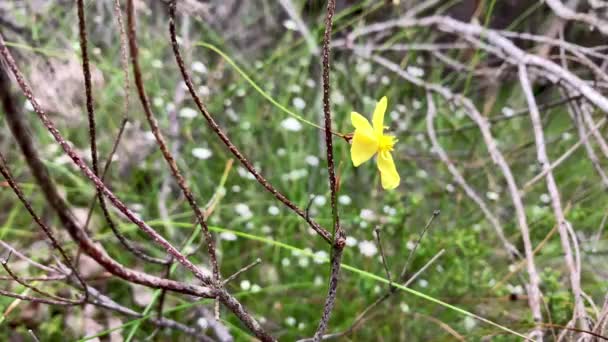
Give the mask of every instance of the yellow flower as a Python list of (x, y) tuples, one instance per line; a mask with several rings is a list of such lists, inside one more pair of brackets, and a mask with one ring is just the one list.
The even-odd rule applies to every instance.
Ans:
[(351, 152), (351, 158), (355, 167), (357, 167), (377, 154), (377, 163), (381, 178), (382, 188), (389, 190), (396, 188), (400, 182), (400, 177), (396, 170), (395, 164), (392, 157), (391, 152), (397, 140), (394, 136), (384, 135), (384, 117), (387, 107), (387, 99), (386, 96), (380, 99), (375, 108), (372, 119), (372, 124), (361, 114), (354, 112), (351, 113), (351, 120), (355, 130), (352, 141)]

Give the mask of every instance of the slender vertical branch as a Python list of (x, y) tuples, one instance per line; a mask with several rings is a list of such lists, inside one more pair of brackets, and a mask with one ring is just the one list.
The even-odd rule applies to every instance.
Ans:
[(207, 248), (213, 273), (213, 282), (214, 286), (218, 285), (221, 279), (216, 254), (215, 241), (209, 230), (204, 216), (184, 178), (177, 166), (175, 159), (169, 149), (161, 132), (157, 121), (152, 112), (150, 102), (145, 90), (144, 84), (138, 57), (138, 49), (136, 31), (136, 26), (133, 0), (127, 0), (127, 17), (129, 52), (137, 91), (148, 122), (158, 145), (178, 185), (182, 191), (195, 215), (198, 222), (201, 227), (207, 243)]
[(563, 250), (566, 264), (570, 272), (570, 283), (574, 297), (575, 308), (574, 313), (584, 330), (589, 330), (586, 311), (581, 295), (580, 278), (580, 269), (573, 258), (569, 235), (569, 223), (566, 219), (562, 206), (559, 191), (555, 180), (553, 174), (550, 169), (551, 164), (547, 155), (542, 124), (539, 112), (528, 75), (526, 64), (520, 64), (518, 67), (519, 80), (528, 105), (530, 109), (530, 115), (536, 143), (537, 158), (542, 168), (546, 173), (545, 178), (547, 187), (551, 200), (552, 206), (556, 220)]
[[(86, 106), (88, 117), (90, 144), (92, 164), (92, 168), (95, 175), (100, 177), (96, 138), (96, 124), (93, 98), (89, 56), (88, 53), (88, 42), (86, 30), (86, 25), (84, 9), (84, 0), (77, 0), (77, 5), (80, 47), (82, 55), (82, 66), (85, 86)], [(124, 247), (135, 256), (145, 261), (158, 264), (166, 264), (165, 260), (156, 258), (149, 256), (141, 251), (130, 242), (118, 229), (109, 212), (102, 193), (98, 190), (97, 195), (104, 218), (113, 233)], [(124, 120), (113, 148), (110, 158), (106, 163), (103, 174), (101, 178), (103, 180), (111, 162), (111, 159), (124, 129)], [(89, 224), (91, 215), (88, 215), (85, 225), (85, 232)], [(93, 199), (91, 210), (94, 206), (95, 202)]]
[(328, 290), (319, 324), (313, 337), (313, 341), (320, 341), (325, 333), (336, 300), (338, 283), (340, 279), (340, 269), (342, 256), (345, 245), (345, 234), (340, 224), (337, 203), (337, 183), (335, 173), (333, 154), (333, 143), (331, 131), (331, 118), (330, 95), (331, 88), (330, 81), (330, 48), (332, 27), (336, 4), (334, 0), (329, 0), (327, 6), (327, 13), (325, 21), (325, 29), (322, 50), (323, 107), (325, 126), (325, 135), (328, 176), (331, 194), (331, 203), (333, 220), (332, 253), (330, 269), (330, 276)]

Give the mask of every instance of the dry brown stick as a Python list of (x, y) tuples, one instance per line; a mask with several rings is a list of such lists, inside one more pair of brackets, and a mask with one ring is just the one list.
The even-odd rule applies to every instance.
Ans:
[(326, 241), (331, 244), (332, 242), (332, 235), (315, 221), (310, 218), (304, 211), (280, 192), (267, 180), (260, 173), (232, 142), (225, 132), (221, 128), (203, 103), (196, 91), (191, 78), (187, 71), (179, 49), (179, 45), (176, 38), (175, 25), (175, 0), (169, 3), (169, 29), (174, 55), (184, 81), (197, 107), (208, 123), (211, 129), (217, 134), (220, 139), (229, 150), (254, 177), (257, 181), (261, 185), (277, 199), (299, 216), (306, 220), (310, 227), (314, 230)]
[(138, 54), (139, 55), (136, 32), (135, 12), (133, 0), (127, 0), (127, 11), (128, 41), (131, 62), (136, 88), (146, 117), (160, 150), (170, 169), (172, 174), (194, 213), (206, 239), (208, 252), (213, 273), (213, 279), (209, 279), (206, 275), (201, 279), (205, 284), (216, 286), (219, 284), (221, 277), (216, 255), (215, 242), (207, 226), (204, 216), (184, 178), (178, 168), (175, 160), (167, 145), (152, 111), (149, 99), (145, 91), (144, 83), (139, 63)]
[(17, 294), (9, 291), (1, 290), (0, 288), (0, 295), (3, 296), (14, 298), (25, 301), (29, 301), (35, 303), (39, 303), (51, 305), (68, 306), (74, 305), (74, 304), (67, 302), (63, 300), (56, 300), (44, 298), (34, 297), (33, 296)]
[(385, 254), (380, 235), (380, 228), (378, 225), (374, 230), (374, 234), (376, 241), (376, 243), (380, 252), (381, 260), (383, 266), (390, 286), (392, 287), (392, 278), (389, 266), (388, 265), (388, 261)]
[[(49, 298), (53, 300), (62, 301), (70, 305), (79, 305), (86, 302), (87, 296), (82, 295), (80, 299), (74, 300), (57, 296), (47, 292), (41, 290), (34, 286), (29, 284), (12, 271), (8, 264), (10, 257), (11, 253), (9, 252), (8, 256), (0, 261), (0, 263), (5, 270), (14, 281), (23, 286), (41, 295)], [(83, 281), (82, 285), (84, 286), (84, 293), (86, 293), (86, 285)]]
[[(327, 334), (322, 337), (322, 340), (328, 340), (350, 335), (358, 329), (370, 313), (383, 302), (392, 296), (392, 295), (397, 293), (397, 287), (391, 286), (388, 291), (387, 291), (364, 309), (353, 321), (347, 329), (343, 331), (335, 333)], [(446, 252), (443, 248), (436, 254), (422, 267), (414, 274), (403, 283), (403, 286), (407, 287), (422, 273), (429, 267), (440, 257)], [(309, 342), (313, 339), (302, 339), (297, 342)]]
[[(90, 256), (112, 273), (133, 282), (157, 288), (162, 288), (166, 287), (174, 291), (205, 297), (215, 296), (215, 292), (209, 288), (167, 280), (129, 269), (112, 259), (101, 249), (91, 241), (84, 231), (76, 224), (68, 207), (57, 191), (31, 140), (31, 139), (22, 117), (18, 114), (15, 105), (4, 103), (7, 121), (35, 178), (39, 184), (49, 203), (57, 213), (62, 223), (71, 235)], [(0, 53), (14, 76), (23, 93), (44, 125), (64, 151), (81, 170), (83, 174), (93, 182), (96, 188), (99, 188), (115, 207), (120, 211), (132, 222), (152, 238), (154, 242), (162, 247), (196, 275), (201, 278), (205, 279), (206, 275), (186, 258), (152, 228), (126, 207), (105, 185), (92, 171), (63, 137), (38, 103), (24, 77), (7, 47), (3, 38), (0, 33)], [(4, 85), (2, 91), (8, 93), (8, 88)]]
[(223, 287), (224, 286), (235, 279), (243, 273), (247, 271), (261, 263), (261, 259), (257, 258), (255, 261), (243, 267), (230, 276), (225, 279), (222, 283)]
[[(82, 55), (82, 65), (85, 87), (86, 105), (88, 117), (91, 154), (93, 171), (96, 176), (100, 176), (96, 137), (96, 125), (94, 105), (93, 101), (91, 76), (88, 52), (88, 42), (86, 30), (86, 25), (84, 9), (84, 0), (77, 0), (77, 5), (80, 47)], [(110, 214), (106, 204), (102, 193), (97, 190), (97, 195), (104, 218), (113, 233), (127, 250), (136, 256), (145, 261), (158, 264), (167, 264), (166, 260), (149, 256), (141, 251), (136, 247), (120, 232)], [(101, 177), (103, 181), (110, 164), (117, 145), (122, 135), (126, 122), (124, 119), (120, 130), (112, 151), (104, 169), (104, 173)], [(89, 214), (84, 228), (86, 232), (90, 220), (91, 214)], [(93, 199), (90, 213), (96, 201)]]
[[(52, 247), (59, 252), (69, 268), (72, 274), (79, 282), (83, 289), (83, 295), (79, 303), (85, 302), (88, 298), (88, 294), (86, 290), (86, 283), (78, 272), (69, 256), (61, 246), (51, 230), (34, 211), (31, 205), (14, 179), (1, 152), (0, 153), (0, 172), (4, 177), (13, 191), (37, 224), (43, 231), (51, 243)], [(8, 76), (2, 71), (0, 69), (0, 76), (3, 80), (0, 81), (3, 83), (9, 80), (3, 79)], [(3, 265), (6, 268), (9, 275), (13, 276), (10, 271), (3, 261)], [(11, 94), (6, 94), (2, 97), (9, 96)]]
[[(4, 241), (0, 239), (0, 245), (2, 245), (5, 249), (9, 250), (18, 257), (23, 260), (35, 267), (47, 272), (52, 273), (63, 273), (62, 270), (57, 267), (53, 266), (51, 267), (47, 266), (35, 261)], [(11, 187), (7, 180), (6, 184), (7, 187)], [(19, 184), (16, 181), (15, 184)]]
[(328, 177), (331, 195), (331, 205), (333, 221), (332, 247), (328, 291), (323, 308), (322, 315), (317, 328), (313, 337), (313, 341), (317, 342), (321, 340), (327, 328), (331, 314), (335, 305), (337, 294), (337, 290), (340, 278), (341, 261), (345, 245), (346, 238), (345, 233), (340, 224), (337, 200), (338, 185), (336, 180), (333, 153), (333, 138), (331, 132), (331, 123), (332, 121), (330, 99), (331, 86), (330, 81), (331, 35), (336, 4), (335, 0), (328, 0), (327, 7), (324, 35), (322, 49), (322, 61), (323, 101), (324, 123)]

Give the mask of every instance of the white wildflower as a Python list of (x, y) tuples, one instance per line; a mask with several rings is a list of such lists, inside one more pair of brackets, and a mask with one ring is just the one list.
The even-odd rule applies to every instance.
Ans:
[(276, 206), (273, 205), (268, 208), (268, 214), (275, 216), (279, 214), (280, 213), (280, 209)]
[(300, 110), (304, 109), (306, 107), (306, 103), (303, 99), (299, 97), (295, 97), (292, 101), (293, 106), (297, 109)]
[(371, 257), (377, 254), (377, 248), (374, 242), (370, 241), (361, 241), (359, 244), (359, 250), (361, 254), (367, 257)]
[(346, 240), (346, 244), (348, 247), (352, 247), (356, 245), (357, 245), (357, 239), (351, 236), (347, 236)]
[(302, 129), (302, 125), (299, 121), (292, 117), (290, 117), (285, 119), (280, 123), (281, 127), (285, 129), (285, 130), (297, 132), (301, 130)]
[(196, 61), (192, 63), (192, 70), (198, 73), (203, 74), (207, 73), (207, 68), (204, 63), (203, 63), (199, 61)]
[(292, 20), (288, 19), (283, 22), (283, 25), (286, 29), (294, 31), (297, 31), (297, 24)]
[(338, 202), (343, 205), (348, 205), (352, 203), (352, 202), (351, 198), (347, 195), (340, 195), (338, 198)]
[(419, 78), (423, 76), (424, 76), (425, 73), (423, 69), (419, 67), (415, 66), (408, 66), (406, 70), (409, 74), (415, 77)]
[(251, 282), (248, 280), (244, 280), (240, 282), (240, 288), (245, 291), (248, 291), (251, 287)]
[(230, 241), (234, 241), (238, 238), (237, 237), (234, 233), (230, 232), (222, 232), (220, 234), (220, 238), (223, 240)]
[(309, 155), (305, 157), (305, 162), (309, 165), (315, 167), (319, 165), (319, 158), (313, 155)]
[(369, 209), (362, 209), (360, 213), (360, 217), (364, 220), (368, 221), (372, 221), (375, 220), (375, 216), (376, 218), (374, 211), (373, 211)]
[(199, 159), (204, 160), (208, 159), (213, 155), (212, 151), (206, 148), (203, 148), (199, 147), (197, 148), (193, 148), (191, 152), (193, 156)]
[(249, 219), (254, 216), (253, 215), (248, 205), (243, 203), (237, 203), (234, 208), (235, 212), (243, 218), (245, 219)]

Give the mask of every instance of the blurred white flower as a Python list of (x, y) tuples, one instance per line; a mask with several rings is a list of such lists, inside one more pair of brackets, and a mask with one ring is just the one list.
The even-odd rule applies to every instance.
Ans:
[(298, 261), (298, 265), (302, 267), (306, 267), (309, 266), (309, 258), (304, 256), (301, 256)]
[(180, 117), (189, 119), (194, 118), (198, 115), (197, 111), (192, 108), (188, 107), (183, 107), (185, 108), (180, 109), (179, 114)]
[(156, 59), (151, 62), (151, 66), (154, 68), (159, 69), (163, 67), (163, 62), (160, 60)]
[(295, 97), (292, 101), (293, 106), (297, 109), (300, 110), (304, 109), (306, 107), (306, 103), (303, 99), (299, 97)]
[(232, 192), (233, 192), (237, 193), (241, 191), (241, 189), (239, 185), (235, 185), (231, 187)]
[(273, 205), (268, 208), (268, 214), (275, 216), (279, 214), (280, 213), (280, 209), (276, 206)]
[(495, 192), (489, 191), (491, 192), (487, 192), (486, 195), (487, 198), (493, 201), (497, 201), (499, 199), (499, 195)]
[(515, 113), (515, 112), (512, 108), (508, 107), (503, 107), (501, 110), (502, 114), (507, 117), (512, 117)]
[(302, 129), (302, 125), (299, 121), (292, 117), (291, 117), (284, 119), (281, 123), (281, 128), (282, 126), (285, 130), (292, 131), (296, 132), (301, 130)]
[(338, 198), (338, 202), (343, 205), (348, 205), (352, 203), (352, 202), (351, 198), (347, 195), (340, 195)]
[(551, 199), (549, 195), (545, 193), (543, 193), (540, 197), (540, 201), (543, 203), (547, 204), (547, 203), (551, 202)]
[(321, 250), (316, 252), (315, 253), (313, 259), (314, 262), (318, 264), (320, 264), (325, 263), (328, 259), (329, 257), (327, 252), (323, 250)]
[(319, 165), (319, 158), (313, 155), (309, 155), (305, 157), (305, 162), (309, 165), (315, 167)]
[(294, 93), (300, 93), (302, 90), (301, 86), (300, 86), (297, 84), (292, 84), (288, 87), (288, 91)]
[(345, 99), (344, 95), (340, 92), (338, 91), (334, 91), (333, 93), (332, 91), (331, 98), (333, 103), (339, 105), (344, 103)]
[(297, 27), (296, 23), (292, 20), (288, 19), (283, 22), (283, 25), (286, 29), (294, 31), (297, 31)]
[(281, 260), (281, 264), (283, 267), (287, 267), (291, 265), (290, 259), (286, 258), (284, 258)]
[(419, 67), (415, 66), (408, 66), (406, 70), (409, 74), (415, 77), (419, 78), (423, 76), (424, 76), (425, 73), (423, 69)]
[(305, 85), (310, 88), (314, 88), (316, 86), (316, 82), (312, 79), (310, 79), (310, 78), (306, 80)]
[(205, 85), (203, 85), (198, 88), (198, 90), (199, 94), (203, 97), (209, 96), (211, 91), (209, 87)]
[(203, 330), (206, 330), (209, 326), (209, 322), (204, 317), (200, 317), (197, 321), (198, 326)]
[(289, 326), (293, 326), (292, 327), (296, 325), (296, 319), (293, 317), (290, 316), (285, 319), (285, 323)]
[(418, 282), (418, 285), (423, 288), (429, 287), (428, 286), (428, 281), (424, 279), (420, 279)]
[(313, 203), (317, 206), (322, 206), (326, 204), (327, 200), (324, 196), (320, 195), (316, 195), (313, 201)]
[(356, 72), (361, 75), (366, 75), (370, 73), (371, 71), (371, 65), (369, 62), (363, 61), (365, 62), (361, 62), (356, 65)]
[(455, 191), (455, 188), (452, 184), (448, 183), (445, 188), (447, 192), (450, 192), (451, 193)]
[(153, 100), (153, 105), (157, 107), (162, 107), (164, 103), (164, 100), (160, 97), (154, 97)]
[(375, 220), (376, 217), (375, 212), (369, 209), (362, 209), (360, 213), (360, 217), (364, 220), (368, 221), (372, 221)]
[(234, 233), (230, 232), (222, 232), (220, 234), (220, 238), (223, 240), (230, 241), (234, 241), (238, 238), (237, 237)]
[(357, 245), (357, 239), (351, 236), (347, 236), (346, 240), (346, 244), (348, 247), (352, 247), (356, 245)]
[(359, 250), (361, 254), (367, 257), (371, 257), (377, 254), (377, 248), (374, 242), (370, 241), (361, 241), (359, 244)]
[(463, 323), (464, 326), (467, 331), (469, 331), (473, 329), (477, 325), (477, 321), (473, 318), (468, 316), (464, 318)]
[(251, 287), (251, 292), (253, 293), (257, 293), (261, 291), (261, 287), (257, 284), (253, 284)]
[(203, 74), (207, 73), (207, 68), (204, 63), (203, 63), (199, 61), (196, 61), (192, 63), (192, 70), (198, 73)]
[(240, 283), (240, 287), (241, 289), (246, 291), (250, 289), (251, 287), (251, 282), (248, 280), (242, 280)]
[(199, 148), (193, 148), (191, 152), (193, 156), (199, 159), (204, 160), (208, 159), (213, 155), (212, 151), (206, 148), (202, 148), (198, 147)]
[(243, 203), (237, 203), (234, 208), (235, 212), (243, 218), (245, 219), (249, 219), (254, 216), (253, 215), (248, 205)]

